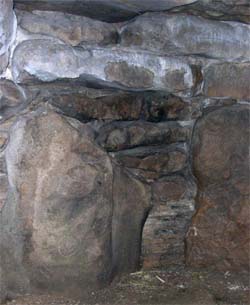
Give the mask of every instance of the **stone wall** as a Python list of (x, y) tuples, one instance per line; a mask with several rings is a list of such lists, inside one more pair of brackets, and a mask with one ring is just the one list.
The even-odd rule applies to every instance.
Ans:
[(147, 269), (187, 264), (196, 267), (211, 267), (223, 270), (247, 270), (249, 266), (250, 203), (249, 198), (249, 160), (250, 44), (250, 14), (248, 1), (176, 1), (160, 1), (152, 7), (151, 1), (108, 1), (93, 0), (91, 7), (83, 0), (73, 6), (70, 2), (16, 0), (14, 12), (12, 0), (0, 0), (0, 253), (0, 298), (17, 293), (25, 293), (40, 289), (81, 293), (82, 288), (99, 288), (125, 273), (135, 271), (140, 267)]

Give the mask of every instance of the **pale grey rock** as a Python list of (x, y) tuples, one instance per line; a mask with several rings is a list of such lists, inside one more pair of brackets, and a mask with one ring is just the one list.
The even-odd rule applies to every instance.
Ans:
[(69, 13), (80, 15), (84, 15), (96, 19), (98, 19), (110, 22), (117, 22), (125, 20), (133, 17), (143, 12), (148, 11), (156, 11), (167, 10), (176, 7), (196, 2), (198, 0), (160, 0), (156, 1), (148, 0), (101, 0), (57, 0), (16, 0), (15, 3), (16, 7), (21, 9), (28, 10), (33, 10), (37, 9), (42, 10), (63, 11)]
[(33, 40), (25, 41), (18, 45), (14, 53), (12, 65), (13, 69), (13, 77), (16, 82), (22, 83), (35, 78), (44, 81), (53, 81), (57, 79), (70, 78), (80, 78), (83, 80), (88, 80), (118, 88), (123, 88), (133, 90), (163, 90), (182, 95), (190, 95), (193, 90), (196, 83), (196, 76), (192, 68), (186, 63), (184, 59), (156, 56), (142, 52), (138, 52), (135, 57), (135, 53), (128, 50), (117, 48), (97, 48), (88, 50), (81, 48), (73, 48), (64, 44), (59, 44), (52, 40), (39, 40)]
[(8, 65), (9, 57), (9, 51), (7, 51), (7, 52), (1, 55), (0, 56), (0, 76), (4, 73)]
[(16, 27), (16, 21), (15, 16), (13, 10), (13, 1), (11, 0), (0, 0), (0, 75), (4, 71), (8, 63), (8, 55), (10, 46), (14, 39)]
[(188, 15), (171, 15), (156, 13), (149, 13), (138, 17), (133, 21), (124, 26), (121, 31), (121, 45), (136, 49), (142, 49), (152, 51), (163, 54), (193, 55), (198, 55), (215, 58), (228, 59), (250, 59), (250, 25), (246, 25), (238, 22), (223, 22), (210, 20), (199, 17)]
[(18, 25), (23, 29), (33, 34), (42, 34), (58, 38), (68, 44), (75, 46), (80, 44), (93, 45), (104, 45), (116, 43), (118, 36), (118, 34), (115, 26), (111, 24), (91, 19), (86, 17), (73, 15), (61, 12), (43, 11), (35, 11), (32, 13), (16, 10), (18, 21)]
[[(6, 290), (4, 276), (3, 270), (2, 269), (0, 265), (0, 303), (5, 301), (6, 297)], [(1, 253), (0, 255), (0, 260), (1, 258)], [(1, 226), (0, 228), (1, 230)]]

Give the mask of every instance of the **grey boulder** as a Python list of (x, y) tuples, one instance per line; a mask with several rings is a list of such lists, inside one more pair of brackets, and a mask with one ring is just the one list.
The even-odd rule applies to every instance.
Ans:
[(20, 83), (30, 81), (36, 79), (47, 82), (66, 78), (85, 80), (112, 87), (133, 90), (163, 90), (182, 95), (189, 95), (193, 90), (197, 80), (196, 72), (186, 63), (185, 59), (151, 55), (144, 52), (138, 52), (135, 57), (133, 52), (119, 48), (96, 48), (91, 50), (80, 48), (75, 48), (52, 40), (40, 39), (25, 41), (19, 44), (14, 53), (13, 58), (13, 77), (15, 81)]
[(161, 13), (149, 13), (138, 17), (133, 21), (124, 26), (121, 31), (121, 44), (124, 46), (148, 50), (163, 54), (178, 54), (188, 55), (195, 54), (213, 58), (232, 59), (250, 59), (250, 25), (237, 22), (222, 22), (210, 20), (199, 17), (187, 15), (169, 15)]

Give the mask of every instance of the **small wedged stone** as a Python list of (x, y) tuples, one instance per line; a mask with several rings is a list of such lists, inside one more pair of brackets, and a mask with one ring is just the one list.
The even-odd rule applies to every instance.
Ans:
[(168, 144), (176, 142), (184, 142), (189, 140), (191, 130), (190, 130), (189, 126), (182, 126), (178, 123), (172, 122), (155, 123), (140, 121), (134, 122), (116, 122), (110, 123), (105, 125), (101, 128), (99, 136), (97, 138), (98, 143), (104, 148), (109, 151), (115, 151), (127, 149), (139, 146), (154, 145), (161, 145)]
[(196, 71), (187, 63), (185, 59), (159, 56), (152, 55), (144, 52), (139, 52), (135, 57), (132, 51), (119, 48), (101, 48), (91, 49), (75, 48), (52, 40), (38, 39), (25, 41), (19, 44), (14, 53), (13, 58), (12, 70), (14, 80), (19, 83), (24, 83), (34, 79), (47, 82), (67, 78), (85, 80), (101, 85), (132, 90), (162, 90), (180, 95), (190, 95), (196, 85), (197, 79)]
[(229, 59), (250, 59), (250, 26), (241, 23), (233, 22), (223, 22), (213, 21), (194, 16), (186, 15), (171, 15), (156, 13), (149, 13), (138, 17), (133, 21), (124, 26), (121, 31), (121, 45), (132, 48), (148, 50), (163, 54), (186, 55), (199, 55), (207, 57), (218, 58), (226, 60)]
[(116, 28), (114, 25), (84, 17), (59, 12), (41, 11), (34, 11), (33, 13), (16, 10), (18, 21), (18, 25), (23, 29), (33, 34), (41, 34), (51, 36), (60, 39), (66, 43), (75, 46), (82, 44), (85, 45), (98, 45), (102, 46), (116, 43), (118, 36)]
[(204, 82), (203, 89), (204, 95), (211, 97), (217, 97), (219, 98), (226, 97), (245, 100), (250, 100), (250, 88), (249, 84), (250, 76), (250, 62), (242, 63), (233, 63), (225, 62), (227, 63), (212, 64), (205, 68), (203, 73), (204, 77)]
[(153, 146), (141, 147), (120, 151), (116, 153), (112, 153), (112, 155), (118, 163), (121, 166), (126, 168), (134, 174), (134, 176), (138, 176), (140, 178), (147, 181), (151, 181), (159, 178), (162, 176), (166, 175), (182, 170), (186, 164), (187, 160), (186, 150), (184, 145), (177, 145), (173, 144), (168, 146)]
[(180, 265), (184, 265), (185, 251), (185, 235), (188, 229), (194, 209), (194, 199), (196, 192), (196, 188), (191, 176), (175, 175), (172, 175), (163, 177), (152, 184), (152, 207), (143, 229), (142, 246), (142, 264), (144, 269), (161, 268), (165, 268), (169, 266)]
[(12, 117), (17, 115), (20, 112), (27, 107), (31, 100), (31, 96), (29, 95), (28, 91), (9, 80), (2, 79), (1, 81), (0, 79), (0, 123), (1, 123)]
[(150, 121), (156, 122), (173, 120), (174, 121), (187, 121), (195, 119), (201, 115), (200, 102), (199, 98), (184, 99), (177, 96), (171, 95), (164, 93), (158, 92), (154, 94), (145, 93), (146, 107), (145, 118)]

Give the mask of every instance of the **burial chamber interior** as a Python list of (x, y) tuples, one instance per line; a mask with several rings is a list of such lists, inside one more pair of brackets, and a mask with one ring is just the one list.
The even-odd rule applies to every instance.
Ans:
[[(21, 299), (26, 295), (56, 294), (87, 299), (92, 304), (195, 304), (245, 304), (249, 301), (250, 201), (249, 143), (250, 59), (250, 1), (176, 0), (143, 1), (129, 0), (38, 0), (0, 0), (0, 303), (17, 298), (20, 305), (35, 305), (36, 300)], [(43, 299), (40, 304), (62, 304)]]

